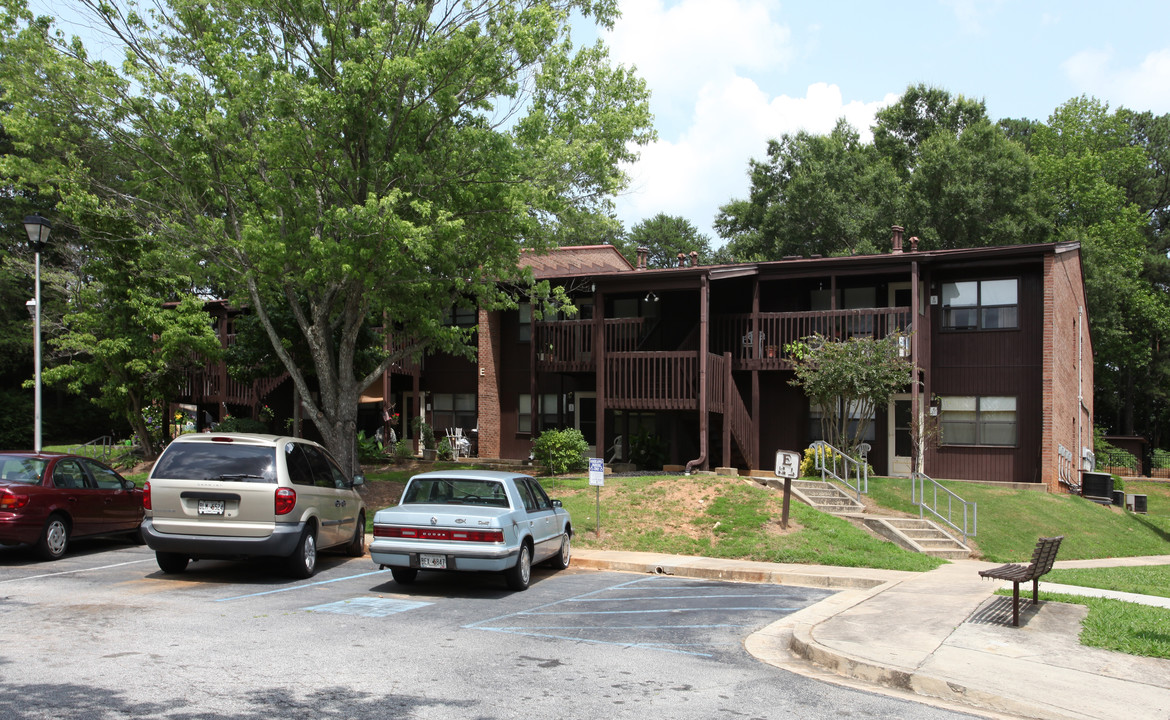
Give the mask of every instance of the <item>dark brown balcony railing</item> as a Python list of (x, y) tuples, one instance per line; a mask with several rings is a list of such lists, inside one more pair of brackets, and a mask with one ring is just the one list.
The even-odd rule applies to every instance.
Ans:
[(817, 334), (833, 339), (842, 340), (857, 336), (881, 338), (897, 331), (907, 331), (911, 325), (911, 309), (891, 308), (775, 313), (758, 313), (758, 331), (753, 332), (753, 316), (749, 314), (722, 315), (712, 318), (711, 352), (730, 352), (737, 367), (755, 367), (761, 369), (781, 369), (789, 366), (783, 357), (785, 344)]
[(698, 352), (623, 352), (608, 354), (605, 365), (606, 401), (608, 407), (615, 409), (671, 410), (690, 410), (698, 408)]
[[(534, 323), (533, 332), (538, 367), (542, 370), (566, 372), (584, 372), (593, 370), (594, 344), (593, 340), (595, 324), (593, 320), (573, 320), (571, 321), (541, 322)], [(634, 352), (641, 338), (644, 318), (618, 318), (604, 321), (605, 346), (608, 352)]]

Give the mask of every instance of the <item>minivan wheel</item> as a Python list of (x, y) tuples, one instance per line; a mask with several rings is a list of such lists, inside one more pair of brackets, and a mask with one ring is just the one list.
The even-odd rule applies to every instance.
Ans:
[(176, 574), (181, 573), (187, 568), (189, 561), (188, 556), (179, 553), (161, 552), (156, 552), (156, 560), (159, 567), (164, 573), (171, 574)]
[(312, 529), (307, 527), (303, 533), (295, 551), (288, 559), (290, 575), (298, 579), (306, 579), (314, 575), (317, 555), (315, 535)]

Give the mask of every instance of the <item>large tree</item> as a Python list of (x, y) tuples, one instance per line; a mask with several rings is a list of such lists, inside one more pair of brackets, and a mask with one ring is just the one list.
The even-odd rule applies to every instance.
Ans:
[(691, 252), (697, 252), (699, 264), (707, 264), (711, 261), (713, 254), (708, 237), (701, 232), (687, 218), (660, 213), (653, 217), (642, 220), (633, 227), (625, 238), (618, 243), (623, 255), (632, 263), (636, 263), (638, 248), (643, 247), (648, 250), (647, 265), (651, 268), (675, 267), (679, 264), (678, 256), (680, 252), (689, 257)]
[[(612, 65), (602, 44), (575, 48), (569, 33), (574, 12), (609, 25), (617, 4), (608, 0), (427, 1), (389, 0), (324, 4), (307, 0), (167, 0), (146, 14), (126, 13), (98, 0), (79, 0), (121, 40), (127, 57), (120, 69), (87, 60), (79, 44), (56, 40), (23, 13), (4, 30), (14, 49), (47, 42), (55, 53), (26, 52), (18, 72), (38, 75), (53, 96), (73, 104), (130, 165), (126, 190), (108, 194), (84, 167), (68, 166), (69, 179), (103, 207), (127, 210), (158, 240), (193, 248), (220, 268), (219, 282), (253, 310), (305, 404), (307, 415), (344, 467), (353, 468), (357, 406), (361, 391), (399, 358), (429, 349), (471, 355), (471, 331), (443, 324), (443, 312), (453, 306), (494, 308), (509, 303), (501, 282), (520, 280), (517, 262), (521, 247), (549, 243), (560, 217), (580, 212), (607, 213), (611, 196), (626, 180), (619, 164), (635, 159), (632, 148), (651, 137), (646, 86), (629, 70)], [(379, 363), (359, 368), (359, 337), (372, 325), (389, 336)], [(292, 317), (308, 351), (293, 355), (272, 318), (278, 314)], [(49, 102), (15, 100), (14, 113), (50, 113)]]

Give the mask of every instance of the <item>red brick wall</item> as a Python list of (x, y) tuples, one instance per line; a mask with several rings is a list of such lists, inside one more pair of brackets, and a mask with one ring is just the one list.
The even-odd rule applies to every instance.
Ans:
[(1080, 467), (1082, 447), (1092, 447), (1093, 379), (1093, 351), (1088, 329), (1080, 251), (1058, 247), (1057, 252), (1045, 258), (1045, 314), (1043, 348), (1042, 403), (1041, 479), (1052, 492), (1067, 492), (1068, 488), (1061, 484), (1059, 478), (1060, 463), (1059, 448), (1061, 444), (1073, 454), (1072, 472), (1075, 477)]
[(482, 458), (499, 458), (501, 447), (500, 419), (501, 415), (499, 372), (498, 363), (501, 356), (501, 313), (497, 311), (488, 311), (481, 309), (479, 312), (478, 345), (478, 455)]

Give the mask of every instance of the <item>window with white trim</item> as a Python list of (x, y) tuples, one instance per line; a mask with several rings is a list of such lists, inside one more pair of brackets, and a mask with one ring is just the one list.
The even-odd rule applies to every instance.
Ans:
[(955, 330), (1006, 329), (1018, 327), (1018, 279), (1006, 279), (944, 283), (942, 287), (943, 328)]
[(976, 445), (1013, 446), (1017, 444), (1017, 405), (1015, 397), (993, 396), (942, 396), (940, 409), (941, 445)]

